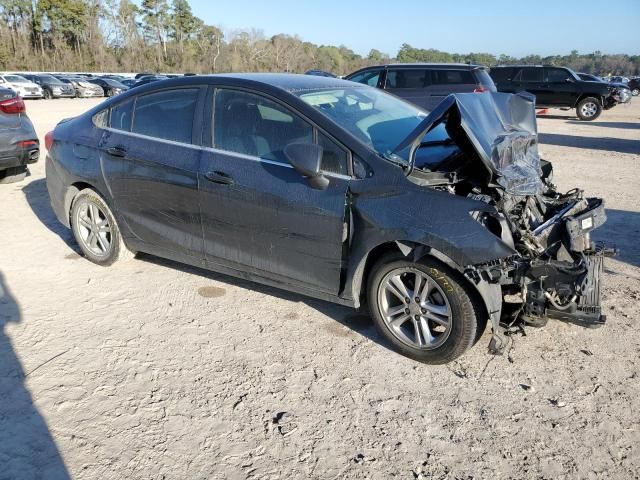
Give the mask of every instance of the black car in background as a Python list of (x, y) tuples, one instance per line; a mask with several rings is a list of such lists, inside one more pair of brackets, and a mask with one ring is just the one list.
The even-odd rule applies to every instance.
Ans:
[(640, 95), (640, 78), (638, 77), (634, 77), (629, 80), (628, 85), (630, 89), (633, 96), (637, 96)]
[[(46, 178), (51, 204), (59, 221), (71, 229), (86, 258), (106, 267), (131, 251), (148, 253), (354, 307), (366, 304), (378, 329), (402, 353), (424, 362), (441, 363), (455, 359), (479, 340), (489, 317), (493, 328), (492, 350), (503, 351), (507, 343), (505, 328), (519, 321), (542, 326), (550, 317), (594, 327), (603, 324), (598, 297), (604, 250), (590, 241), (589, 233), (606, 221), (602, 199), (586, 197), (578, 188), (561, 195), (551, 183), (552, 167), (538, 157), (534, 104), (531, 97), (498, 93), (449, 95), (430, 114), (384, 91), (344, 80), (316, 76), (280, 74), (228, 74), (173, 79), (134, 88), (56, 126), (47, 136)], [(517, 299), (505, 305), (503, 294)]]
[(529, 65), (511, 65), (493, 67), (490, 72), (498, 91), (512, 93), (525, 91), (536, 96), (536, 106), (541, 107), (575, 109), (577, 115), (581, 120), (592, 121), (599, 117), (603, 109), (607, 110), (620, 103), (621, 99), (616, 94), (616, 89), (606, 83), (582, 80), (577, 74), (567, 67)]
[(147, 75), (141, 77), (135, 82), (133, 86), (136, 87), (163, 80), (168, 80), (169, 78), (165, 76), (161, 75)]
[(452, 93), (462, 93), (496, 91), (495, 86), (485, 67), (477, 65), (457, 64), (439, 64), (417, 63), (415, 64), (395, 64), (367, 67), (346, 76), (345, 79), (385, 90), (420, 107), (430, 111), (448, 95)]
[(22, 74), (21, 76), (28, 79), (42, 87), (43, 91), (43, 96), (45, 99), (60, 98), (74, 98), (76, 94), (74, 87), (69, 83), (65, 83), (50, 74)]
[(104, 96), (109, 97), (117, 95), (129, 89), (130, 88), (116, 80), (109, 78), (92, 78), (87, 81), (91, 83), (99, 86), (103, 89)]
[(27, 172), (27, 165), (37, 162), (39, 158), (39, 143), (37, 135), (31, 122), (27, 115), (24, 101), (12, 90), (0, 87), (0, 183), (11, 183), (23, 179)]

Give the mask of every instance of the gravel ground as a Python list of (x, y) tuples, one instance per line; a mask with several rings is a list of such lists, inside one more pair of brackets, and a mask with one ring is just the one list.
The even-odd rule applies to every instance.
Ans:
[[(609, 220), (598, 236), (622, 248), (622, 255), (607, 262), (603, 303), (609, 321), (603, 329), (589, 330), (556, 322), (517, 337), (508, 356), (488, 356), (489, 332), (468, 354), (450, 365), (433, 367), (419, 364), (388, 350), (367, 319), (349, 309), (146, 256), (104, 269), (81, 258), (69, 232), (57, 223), (47, 200), (43, 157), (23, 183), (0, 186), (0, 479), (303, 479), (417, 479), (640, 478), (640, 333), (637, 327), (640, 310), (640, 97), (607, 112), (596, 123), (579, 122), (566, 111), (539, 118), (542, 157), (554, 161), (557, 183), (565, 190), (577, 185), (607, 200)], [(27, 108), (41, 139), (61, 118), (72, 116), (96, 104), (96, 100), (29, 101)]]

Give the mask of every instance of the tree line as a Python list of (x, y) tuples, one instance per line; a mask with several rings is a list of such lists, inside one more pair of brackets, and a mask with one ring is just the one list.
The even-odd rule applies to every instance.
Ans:
[(578, 71), (600, 74), (619, 74), (636, 75), (640, 73), (640, 56), (603, 54), (599, 52), (583, 55), (574, 50), (570, 55), (543, 57), (532, 55), (519, 59), (503, 55), (497, 56), (487, 53), (454, 54), (432, 49), (418, 49), (404, 43), (394, 58), (373, 48), (365, 57), (344, 46), (318, 45), (305, 41), (294, 35), (282, 34), (266, 37), (260, 30), (240, 31), (224, 31), (215, 25), (209, 25), (193, 14), (188, 0), (143, 0), (139, 5), (129, 0), (0, 0), (0, 70), (136, 72), (144, 71), (210, 73), (220, 72), (259, 71), (302, 72), (311, 69), (320, 69), (343, 75), (364, 66), (392, 61), (403, 62), (467, 62), (488, 65), (521, 63), (566, 65)]

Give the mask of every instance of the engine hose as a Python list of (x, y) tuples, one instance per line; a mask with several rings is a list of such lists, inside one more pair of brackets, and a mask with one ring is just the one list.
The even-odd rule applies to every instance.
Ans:
[(558, 310), (566, 310), (574, 303), (578, 296), (574, 295), (571, 299), (566, 305), (562, 306), (558, 304), (555, 300), (552, 295), (551, 295), (547, 292), (545, 292), (545, 296), (549, 301), (552, 305), (552, 306)]

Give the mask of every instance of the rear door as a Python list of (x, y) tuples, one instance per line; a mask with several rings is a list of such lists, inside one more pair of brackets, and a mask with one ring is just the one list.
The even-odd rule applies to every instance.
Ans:
[(431, 84), (430, 71), (423, 68), (416, 68), (412, 69), (406, 68), (388, 68), (386, 75), (384, 89), (393, 94), (419, 107), (430, 110), (433, 103), (431, 100), (432, 93), (430, 88)]
[(514, 91), (516, 92), (525, 91), (533, 94), (536, 98), (536, 105), (549, 105), (551, 104), (546, 103), (549, 97), (548, 94), (548, 89), (544, 79), (544, 75), (543, 68), (539, 67), (523, 67), (515, 76), (513, 81)]
[(136, 237), (135, 241), (141, 245), (140, 250), (150, 253), (170, 254), (175, 252), (197, 258), (202, 257), (202, 235), (198, 205), (198, 182), (197, 175), (201, 151), (201, 109), (206, 91), (205, 87), (190, 86), (156, 91), (128, 99), (112, 108), (110, 112), (110, 123), (101, 143), (102, 163), (109, 166), (107, 171), (112, 172), (107, 180), (112, 192), (118, 214)]
[[(202, 214), (206, 261), (214, 268), (219, 265), (284, 283), (293, 283), (309, 290), (338, 294), (342, 259), (346, 196), (350, 178), (348, 174), (348, 151), (285, 105), (258, 93), (219, 88), (215, 93), (213, 113), (212, 147), (204, 150), (199, 174), (200, 190), (200, 206)], [(284, 147), (291, 143), (315, 143), (324, 147), (323, 168), (331, 182), (326, 190), (313, 190), (304, 178), (291, 167), (283, 153)]]

